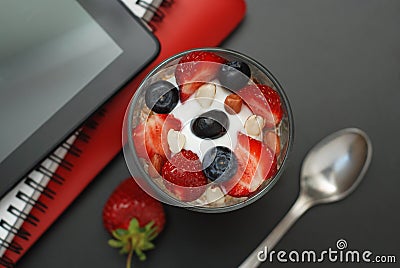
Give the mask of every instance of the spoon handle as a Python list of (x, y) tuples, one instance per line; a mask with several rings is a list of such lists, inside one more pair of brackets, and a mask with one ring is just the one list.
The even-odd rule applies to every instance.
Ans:
[(254, 268), (259, 266), (260, 262), (259, 258), (262, 258), (266, 260), (268, 256), (266, 255), (280, 240), (283, 236), (302, 214), (310, 208), (312, 204), (307, 196), (301, 194), (288, 212), (275, 228), (273, 230), (259, 245), (245, 260), (238, 268)]

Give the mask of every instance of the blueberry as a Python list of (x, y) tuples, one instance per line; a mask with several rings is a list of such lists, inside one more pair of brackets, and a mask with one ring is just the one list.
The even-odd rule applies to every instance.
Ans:
[(204, 157), (202, 162), (203, 172), (208, 179), (212, 181), (218, 180), (219, 182), (223, 182), (227, 181), (233, 177), (237, 173), (238, 165), (237, 160), (235, 155), (229, 148), (221, 146), (217, 146), (207, 151)]
[(161, 80), (152, 84), (146, 89), (145, 96), (145, 102), (148, 107), (153, 111), (160, 114), (165, 114), (169, 113), (174, 109), (177, 104), (179, 100), (179, 92), (177, 88), (172, 84), (167, 81)]
[(191, 129), (194, 134), (198, 137), (204, 139), (216, 139), (225, 135), (229, 127), (229, 119), (227, 115), (223, 112), (219, 110), (212, 110), (202, 114), (196, 118), (192, 120), (191, 125)]
[(236, 91), (240, 89), (245, 86), (248, 82), (251, 75), (251, 71), (249, 67), (246, 63), (239, 61), (230, 61), (221, 67), (219, 78), (221, 85), (229, 89), (229, 90)]

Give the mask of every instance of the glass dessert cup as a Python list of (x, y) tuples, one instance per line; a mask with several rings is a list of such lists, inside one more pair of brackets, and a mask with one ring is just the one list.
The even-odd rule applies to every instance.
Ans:
[(214, 213), (231, 211), (246, 206), (259, 199), (273, 187), (281, 175), (293, 142), (293, 129), (294, 125), (289, 101), (279, 83), (267, 69), (253, 59), (235, 51), (219, 48), (201, 48), (182, 52), (164, 61), (147, 75), (132, 98), (125, 115), (123, 130), (124, 156), (130, 172), (135, 180), (148, 194), (164, 203), (201, 212)]

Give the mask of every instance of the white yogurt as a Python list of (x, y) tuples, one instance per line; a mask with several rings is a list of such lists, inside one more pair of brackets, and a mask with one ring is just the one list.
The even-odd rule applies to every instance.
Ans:
[[(249, 108), (243, 103), (240, 113), (232, 115), (226, 112), (224, 106), (225, 98), (233, 92), (218, 86), (216, 88), (216, 94), (213, 102), (210, 107), (202, 108), (195, 98), (195, 93), (184, 103), (179, 102), (178, 104), (171, 113), (176, 118), (182, 122), (182, 126), (181, 133), (185, 135), (186, 139), (186, 142), (183, 148), (187, 150), (190, 150), (198, 155), (201, 160), (202, 160), (205, 153), (211, 148), (217, 146), (224, 146), (229, 148), (233, 151), (236, 146), (238, 132), (246, 133), (244, 126), (247, 118), (253, 114)], [(229, 117), (229, 127), (226, 134), (219, 138), (211, 140), (207, 139), (202, 139), (194, 135), (190, 126), (191, 120), (208, 111), (216, 109), (222, 111)], [(168, 81), (176, 85), (174, 76), (168, 80)], [(253, 137), (259, 139), (261, 137)]]

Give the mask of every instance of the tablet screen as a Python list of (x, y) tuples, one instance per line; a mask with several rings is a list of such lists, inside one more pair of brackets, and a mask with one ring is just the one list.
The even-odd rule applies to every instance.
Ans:
[(0, 12), (0, 126), (0, 163), (26, 139), (31, 135), (72, 98), (115, 59), (121, 54), (122, 50), (113, 40), (76, 1), (63, 1), (45, 0), (25, 1), (22, 6), (20, 1), (10, 0), (3, 0)]

